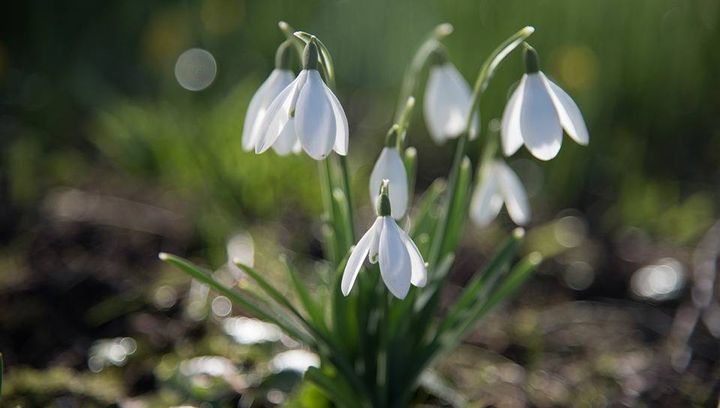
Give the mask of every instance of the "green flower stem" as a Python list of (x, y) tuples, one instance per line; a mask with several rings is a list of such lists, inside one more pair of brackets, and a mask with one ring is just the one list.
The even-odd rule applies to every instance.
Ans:
[(398, 102), (396, 113), (395, 122), (400, 124), (403, 111), (407, 100), (414, 95), (419, 81), (420, 74), (427, 63), (428, 59), (435, 49), (440, 45), (440, 41), (449, 35), (453, 32), (453, 26), (448, 23), (443, 23), (435, 27), (418, 49), (414, 55), (408, 68), (404, 75)]
[(481, 68), (474, 86), (471, 101), (471, 105), (463, 134), (459, 138), (457, 144), (449, 178), (447, 199), (445, 201), (441, 219), (436, 230), (430, 257), (430, 265), (434, 266), (447, 253), (453, 249), (448, 244), (448, 238), (447, 234), (448, 226), (449, 211), (454, 207), (459, 186), (458, 179), (459, 170), (465, 156), (469, 133), (472, 126), (474, 113), (478, 110), (482, 94), (487, 88), (491, 79), (500, 63), (519, 45), (534, 32), (534, 27), (526, 26), (510, 37), (492, 52)]
[(338, 235), (336, 225), (336, 219), (334, 215), (332, 193), (333, 188), (330, 174), (329, 163), (326, 159), (318, 162), (318, 171), (324, 210), (323, 218), (326, 222), (326, 228), (324, 228), (325, 250), (330, 260), (334, 266), (341, 257), (337, 244)]

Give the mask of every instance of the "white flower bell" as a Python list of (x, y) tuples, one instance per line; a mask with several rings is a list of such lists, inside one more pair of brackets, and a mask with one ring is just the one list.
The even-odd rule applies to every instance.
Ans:
[[(438, 60), (430, 68), (424, 99), (424, 115), (429, 133), (436, 144), (443, 144), (449, 139), (458, 137), (465, 130), (468, 114), (471, 107), (472, 92), (469, 85), (452, 63), (448, 62), (443, 52), (439, 51), (435, 54)], [(479, 115), (475, 112), (469, 136), (471, 140), (477, 136), (479, 125)]]
[(417, 247), (407, 233), (400, 228), (391, 216), (391, 203), (388, 194), (388, 181), (384, 179), (378, 203), (378, 218), (353, 248), (344, 270), (341, 285), (342, 295), (348, 295), (366, 258), (372, 263), (379, 262), (380, 271), (383, 281), (391, 293), (399, 299), (404, 299), (409, 291), (411, 284), (417, 287), (425, 286), (427, 279), (427, 275), (425, 263)]
[(333, 149), (340, 155), (347, 155), (349, 130), (345, 113), (337, 98), (323, 81), (318, 71), (318, 50), (314, 36), (305, 48), (303, 59), (303, 69), (296, 79), (277, 96), (268, 109), (259, 130), (258, 140), (255, 146), (256, 153), (262, 153), (272, 146), (280, 145), (284, 149), (298, 145), (312, 158), (318, 160), (325, 159)]
[[(275, 68), (263, 83), (252, 98), (247, 111), (243, 127), (242, 146), (244, 150), (249, 151), (254, 149), (258, 139), (260, 127), (266, 115), (271, 104), (278, 95), (295, 79), (295, 75), (292, 71), (290, 57), (293, 50), (289, 41), (285, 41), (277, 50), (275, 62)], [(273, 147), (279, 155), (285, 155), (289, 153), (294, 146), (287, 148), (286, 144), (278, 143)], [(297, 146), (299, 149), (299, 142)]]
[(509, 100), (503, 113), (501, 133), (503, 151), (506, 156), (513, 155), (524, 143), (533, 155), (541, 160), (550, 160), (557, 155), (561, 147), (564, 129), (571, 138), (581, 145), (587, 145), (589, 141), (589, 135), (580, 110), (570, 96), (557, 85), (551, 81), (539, 70), (538, 57), (534, 49), (528, 46), (525, 51), (526, 72)]
[(397, 141), (399, 137), (397, 133), (398, 127), (394, 125), (387, 137), (386, 145), (383, 149), (373, 168), (370, 178), (369, 185), (369, 189), (371, 200), (376, 198), (380, 189), (383, 180), (389, 180), (389, 197), (391, 205), (391, 216), (396, 219), (402, 218), (407, 211), (409, 190), (407, 172), (402, 158), (397, 147)]
[(518, 225), (525, 225), (530, 219), (530, 208), (525, 190), (519, 178), (506, 163), (501, 160), (495, 160), (482, 167), (479, 184), (473, 195), (470, 207), (470, 217), (478, 227), (484, 227), (496, 218), (504, 204), (511, 219)]

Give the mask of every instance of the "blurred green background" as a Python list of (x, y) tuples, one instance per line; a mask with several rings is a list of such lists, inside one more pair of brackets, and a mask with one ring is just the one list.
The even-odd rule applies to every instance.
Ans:
[[(714, 273), (699, 276), (696, 246), (702, 241), (713, 248), (720, 176), (720, 80), (717, 74), (720, 2), (713, 0), (308, 1), (244, 0), (57, 2), (29, 0), (0, 5), (0, 349), (7, 363), (6, 399), (23, 406), (159, 406), (206, 401), (216, 406), (265, 405), (318, 398), (308, 386), (294, 392), (266, 363), (283, 345), (235, 346), (211, 297), (155, 260), (160, 249), (194, 257), (216, 270), (226, 261), (225, 242), (238, 231), (249, 231), (255, 241), (256, 262), (270, 266), (281, 251), (310, 266), (322, 255), (318, 238), (320, 203), (314, 162), (303, 156), (287, 158), (243, 152), (239, 144), (244, 115), (251, 96), (273, 67), (274, 50), (284, 38), (276, 26), (279, 19), (318, 36), (330, 49), (336, 64), (339, 97), (350, 119), (350, 159), (357, 202), (367, 213), (366, 180), (393, 115), (403, 71), (425, 34), (440, 22), (451, 22), (456, 30), (446, 41), (451, 59), (471, 82), (486, 56), (502, 40), (527, 24), (537, 28), (530, 41), (540, 54), (543, 70), (575, 98), (590, 128), (591, 144), (582, 148), (566, 138), (558, 159), (542, 164), (523, 151), (509, 161), (529, 189), (534, 213), (528, 248), (556, 255), (514, 303), (498, 314), (460, 351), (469, 357), (437, 367), (441, 379), (472, 405), (599, 406), (612, 404), (678, 406), (717, 404), (719, 311)], [(447, 173), (453, 146), (435, 147), (430, 140), (418, 109), (408, 137), (419, 150), (418, 192)], [(485, 231), (469, 226), (453, 279), (460, 286), (511, 226), (505, 216)], [(211, 84), (198, 92), (181, 87), (176, 71), (179, 56), (192, 47), (207, 50), (217, 68)], [(481, 103), (483, 123), (500, 116), (509, 92), (522, 73), (521, 57), (514, 55), (502, 66)], [(204, 355), (223, 356), (232, 368), (214, 383), (198, 381), (182, 364)], [(133, 351), (116, 364), (98, 365), (97, 351), (103, 344)], [(427, 404), (453, 399), (428, 390)], [(710, 302), (696, 300), (709, 283)]]

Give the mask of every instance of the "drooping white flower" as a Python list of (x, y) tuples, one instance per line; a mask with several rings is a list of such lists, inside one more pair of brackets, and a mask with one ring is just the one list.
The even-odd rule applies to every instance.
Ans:
[(369, 183), (369, 189), (371, 200), (377, 197), (383, 180), (389, 180), (389, 195), (391, 206), (391, 216), (396, 219), (402, 218), (407, 210), (408, 204), (408, 182), (407, 173), (403, 161), (397, 148), (393, 145), (384, 147), (372, 170)]
[(525, 190), (519, 178), (506, 163), (501, 160), (495, 160), (482, 167), (478, 186), (475, 190), (470, 206), (470, 216), (476, 225), (482, 227), (487, 225), (496, 218), (504, 204), (511, 219), (518, 225), (525, 225), (530, 220), (530, 208)]
[(541, 160), (550, 160), (557, 155), (561, 147), (564, 129), (571, 138), (581, 145), (587, 145), (589, 141), (589, 134), (580, 110), (570, 96), (557, 85), (551, 81), (539, 70), (537, 55), (533, 49), (528, 47), (525, 51), (526, 67), (526, 72), (508, 102), (504, 111), (502, 120), (501, 135), (503, 151), (506, 156), (513, 155), (524, 143), (533, 155)]
[[(276, 97), (292, 82), (295, 77), (294, 73), (288, 69), (275, 68), (263, 83), (252, 98), (245, 117), (243, 128), (242, 145), (244, 150), (248, 151), (253, 150), (257, 141), (259, 134), (259, 128), (267, 112), (269, 107)], [(283, 154), (282, 150), (277, 153)]]
[[(452, 63), (445, 61), (440, 63), (432, 65), (429, 70), (429, 74), (424, 99), (424, 115), (429, 132), (433, 140), (438, 144), (444, 144), (446, 140), (458, 137), (465, 129), (468, 113), (471, 108), (471, 99), (472, 95), (471, 88)], [(469, 135), (471, 140), (477, 136), (479, 125), (479, 116), (476, 111), (473, 117), (473, 121)]]
[(278, 147), (282, 150), (302, 149), (311, 157), (317, 160), (324, 159), (333, 149), (342, 156), (347, 154), (349, 133), (347, 119), (343, 109), (336, 97), (323, 81), (318, 71), (318, 49), (313, 39), (306, 46), (303, 61), (304, 68), (295, 80), (286, 87), (275, 99), (269, 107), (259, 129), (258, 138), (255, 148), (256, 153), (262, 153), (271, 146)]
[(343, 295), (347, 296), (352, 288), (360, 270), (366, 258), (372, 263), (379, 262), (380, 271), (383, 281), (391, 293), (397, 298), (404, 299), (409, 291), (410, 286), (422, 287), (426, 284), (427, 274), (424, 261), (417, 247), (407, 233), (401, 229), (390, 215), (391, 211), (391, 206), (387, 191), (387, 180), (385, 180), (379, 200), (379, 215), (369, 230), (365, 233), (352, 250), (345, 267), (341, 284), (341, 288)]

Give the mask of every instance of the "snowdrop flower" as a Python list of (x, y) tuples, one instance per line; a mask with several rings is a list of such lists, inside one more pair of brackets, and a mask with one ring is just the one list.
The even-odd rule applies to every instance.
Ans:
[[(266, 115), (271, 104), (274, 100), (295, 78), (295, 76), (291, 69), (291, 54), (293, 51), (290, 41), (285, 41), (277, 50), (275, 62), (275, 68), (257, 91), (251, 100), (246, 114), (243, 129), (242, 142), (243, 150), (248, 151), (253, 150), (258, 140), (260, 127)], [(293, 148), (300, 149), (299, 143), (289, 143), (293, 140), (286, 140), (285, 143), (278, 143), (273, 146), (277, 153), (281, 155), (287, 155)]]
[(389, 132), (386, 142), (386, 146), (382, 149), (381, 153), (374, 166), (370, 177), (369, 188), (371, 200), (376, 198), (381, 186), (383, 180), (389, 180), (389, 197), (391, 205), (391, 216), (396, 219), (402, 218), (407, 210), (408, 204), (408, 197), (409, 191), (407, 174), (403, 160), (397, 148), (398, 133), (398, 127), (396, 124)]
[(586, 145), (590, 142), (588, 132), (580, 110), (570, 96), (557, 85), (548, 79), (539, 69), (538, 56), (534, 49), (526, 45), (525, 54), (526, 72), (509, 100), (503, 113), (501, 135), (503, 151), (506, 156), (513, 155), (524, 143), (535, 157), (542, 160), (550, 160), (557, 155), (561, 147), (563, 132), (563, 128), (571, 138), (581, 145)]
[(314, 36), (305, 48), (303, 59), (303, 69), (296, 79), (281, 92), (270, 105), (259, 129), (258, 138), (255, 148), (256, 153), (262, 153), (270, 147), (282, 146), (283, 149), (297, 144), (312, 158), (318, 160), (325, 159), (333, 149), (340, 155), (346, 155), (348, 147), (348, 125), (345, 113), (337, 98), (323, 81), (317, 69), (319, 64), (317, 45)]
[(525, 225), (530, 220), (530, 209), (526, 192), (520, 180), (507, 164), (500, 160), (494, 160), (481, 168), (480, 183), (473, 195), (470, 207), (470, 218), (480, 227), (488, 225), (498, 214), (504, 202), (511, 219), (518, 225)]
[[(468, 112), (471, 108), (472, 93), (471, 88), (453, 64), (449, 62), (443, 52), (435, 52), (436, 60), (430, 68), (424, 99), (424, 115), (429, 133), (436, 144), (444, 144), (446, 140), (457, 137), (465, 130)], [(479, 125), (479, 115), (475, 112), (469, 136), (471, 140), (477, 136)]]
[(379, 262), (381, 276), (386, 286), (394, 296), (400, 299), (405, 299), (411, 284), (419, 288), (426, 284), (427, 274), (424, 261), (418, 249), (410, 237), (397, 224), (391, 216), (391, 202), (388, 196), (388, 181), (384, 180), (381, 189), (381, 193), (378, 199), (378, 217), (370, 228), (359, 241), (352, 251), (345, 267), (341, 284), (342, 295), (348, 295), (366, 258), (372, 263)]

